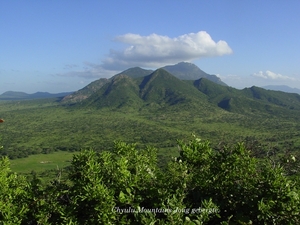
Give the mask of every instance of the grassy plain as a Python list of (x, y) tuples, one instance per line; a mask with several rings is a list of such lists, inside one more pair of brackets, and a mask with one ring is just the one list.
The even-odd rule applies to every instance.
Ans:
[(43, 154), (31, 155), (25, 158), (11, 160), (11, 166), (10, 166), (13, 172), (22, 173), (29, 173), (32, 171), (39, 172), (37, 173), (42, 172), (46, 170), (51, 170), (60, 169), (70, 165), (70, 161), (72, 160), (73, 154), (74, 153), (63, 151), (58, 151), (60, 152), (56, 152), (48, 154)]

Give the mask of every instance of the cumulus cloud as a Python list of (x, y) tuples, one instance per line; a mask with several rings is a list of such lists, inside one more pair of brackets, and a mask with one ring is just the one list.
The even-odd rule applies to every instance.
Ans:
[(171, 63), (177, 63), (181, 61), (189, 61), (205, 57), (221, 56), (232, 53), (232, 50), (226, 42), (222, 40), (215, 42), (208, 33), (204, 31), (186, 34), (173, 38), (156, 34), (152, 34), (148, 36), (142, 36), (138, 34), (127, 34), (115, 37), (115, 41), (129, 45), (130, 46), (120, 51), (115, 50), (111, 50), (107, 58), (103, 60), (102, 68), (106, 69), (124, 69), (129, 67), (136, 66), (155, 68)]
[(251, 76), (262, 78), (264, 79), (277, 80), (296, 80), (296, 79), (292, 77), (286, 76), (279, 74), (277, 74), (268, 70), (264, 72), (262, 71), (257, 72), (259, 73), (255, 73)]
[(89, 79), (96, 79), (102, 77), (108, 78), (116, 74), (125, 69), (137, 66), (147, 68), (158, 68), (170, 64), (175, 64), (182, 61), (190, 61), (205, 57), (209, 57), (220, 56), (232, 53), (232, 50), (226, 42), (222, 40), (215, 42), (208, 33), (204, 31), (201, 31), (197, 33), (191, 33), (172, 38), (165, 36), (154, 34), (143, 36), (136, 34), (129, 33), (115, 37), (115, 41), (125, 44), (128, 46), (122, 50), (110, 50), (109, 54), (104, 59), (101, 64), (95, 64), (87, 62), (84, 63), (84, 67), (74, 64), (68, 64), (64, 66), (64, 69), (70, 71), (64, 73), (56, 74), (57, 76), (72, 77), (77, 77)]

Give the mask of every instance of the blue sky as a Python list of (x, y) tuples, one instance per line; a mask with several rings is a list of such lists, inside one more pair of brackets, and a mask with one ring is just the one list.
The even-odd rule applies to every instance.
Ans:
[(64, 0), (42, 1), (38, 0), (22, 1), (13, 0), (0, 2), (0, 94), (6, 91), (20, 91), (31, 93), (42, 91), (53, 93), (68, 91), (75, 91), (102, 77), (109, 77), (125, 69), (136, 66), (155, 69), (167, 65), (175, 64), (181, 61), (186, 61), (194, 63), (205, 72), (218, 75), (228, 85), (238, 88), (269, 85), (287, 85), (300, 89), (300, 0), (283, 1), (279, 0), (249, 1), (225, 0), (191, 0), (187, 1), (155, 0), (106, 1), (100, 0)]

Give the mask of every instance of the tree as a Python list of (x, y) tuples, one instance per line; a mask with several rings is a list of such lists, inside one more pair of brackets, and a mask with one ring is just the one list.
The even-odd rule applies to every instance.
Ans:
[(251, 156), (251, 152), (247, 150), (242, 143), (238, 143), (235, 147), (231, 148), (225, 147), (217, 152), (212, 150), (208, 141), (202, 141), (196, 137), (188, 143), (179, 142), (180, 150), (180, 160), (186, 163), (189, 173), (193, 175), (190, 184), (187, 199), (193, 207), (197, 207), (197, 203), (209, 198), (219, 207), (220, 213), (220, 218), (216, 217), (209, 221), (213, 224), (228, 220), (238, 223), (251, 224), (295, 224), (299, 223), (299, 212), (300, 206), (299, 195), (299, 191), (294, 183), (285, 174), (283, 168), (278, 165), (274, 165), (268, 160), (259, 160)]

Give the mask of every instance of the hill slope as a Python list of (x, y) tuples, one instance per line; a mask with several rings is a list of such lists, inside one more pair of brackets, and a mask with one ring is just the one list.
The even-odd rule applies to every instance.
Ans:
[(109, 82), (109, 80), (105, 78), (101, 78), (93, 82), (81, 89), (69, 95), (64, 97), (61, 102), (65, 104), (74, 104), (80, 102), (89, 97), (98, 90), (104, 85)]
[(198, 101), (199, 99), (203, 99), (203, 96), (194, 89), (184, 82), (180, 80), (165, 70), (163, 69), (159, 69), (154, 72), (143, 79), (139, 86), (140, 88), (140, 97), (144, 100), (148, 102), (154, 102), (159, 103), (164, 102), (170, 105), (173, 105), (181, 102), (185, 102), (193, 100)]
[(141, 68), (137, 67), (133, 67), (135, 68), (130, 68), (120, 73), (115, 75), (109, 79), (105, 78), (101, 78), (91, 83), (83, 88), (64, 98), (63, 97), (62, 103), (67, 104), (73, 104), (81, 102), (97, 92), (101, 87), (115, 79), (117, 77), (121, 75), (125, 75), (132, 78), (144, 77), (144, 76), (148, 75), (154, 71), (150, 70), (145, 70)]
[(111, 79), (104, 85), (98, 90), (85, 100), (81, 103), (85, 106), (95, 106), (99, 108), (106, 107), (112, 107), (116, 108), (127, 107), (138, 107), (142, 104), (142, 100), (139, 97), (139, 87), (131, 77), (121, 74), (116, 76)]
[(300, 95), (296, 94), (267, 90), (255, 86), (241, 90), (236, 89), (231, 87), (226, 87), (222, 86), (203, 78), (200, 79), (195, 81), (194, 80), (193, 84), (196, 88), (207, 96), (210, 102), (228, 111), (242, 113), (242, 114), (255, 113), (274, 115), (279, 115), (283, 116), (286, 115), (295, 116), (295, 114), (299, 113), (300, 107)]

